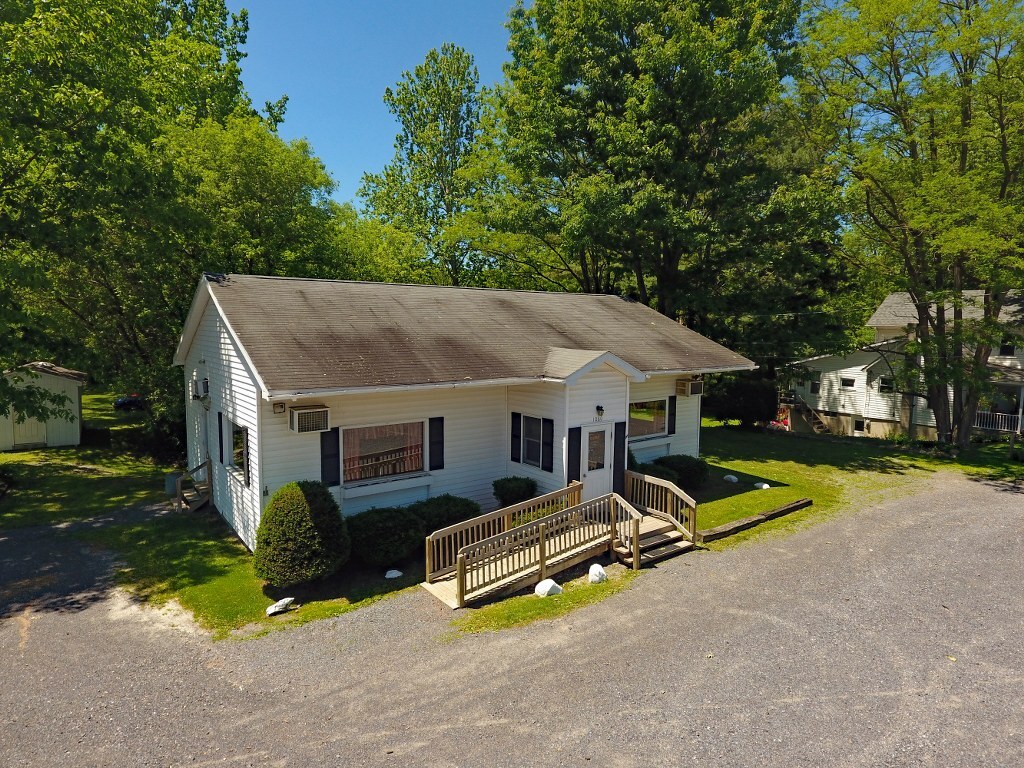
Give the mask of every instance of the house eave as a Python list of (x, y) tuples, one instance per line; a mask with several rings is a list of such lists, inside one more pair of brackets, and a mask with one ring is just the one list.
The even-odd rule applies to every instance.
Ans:
[(489, 386), (514, 386), (547, 382), (552, 383), (564, 384), (566, 380), (547, 377), (516, 377), (514, 378), (505, 378), (398, 385), (363, 386), (316, 389), (286, 390), (269, 390), (264, 393), (264, 400), (298, 400), (313, 399), (334, 396), (396, 392), (423, 391), (445, 389), (459, 389)]
[(665, 370), (648, 370), (642, 372), (648, 377), (666, 375), (688, 375), (724, 373), (755, 370), (759, 367), (755, 364), (751, 364), (728, 367), (696, 368)]

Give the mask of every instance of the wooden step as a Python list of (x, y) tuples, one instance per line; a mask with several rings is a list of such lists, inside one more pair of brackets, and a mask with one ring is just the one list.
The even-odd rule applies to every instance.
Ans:
[[(681, 532), (673, 528), (671, 531), (643, 536), (640, 539), (641, 553), (655, 549), (675, 542), (688, 540)], [(633, 552), (619, 541), (613, 549), (621, 557), (631, 557)]]
[[(693, 549), (693, 543), (688, 540), (669, 543), (642, 553), (641, 552), (640, 563), (642, 567), (683, 553)], [(627, 566), (632, 567), (633, 563), (632, 555), (622, 558), (622, 562)]]
[(677, 530), (674, 524), (651, 515), (647, 515), (641, 520), (640, 527), (640, 534), (641, 540), (648, 536), (675, 531)]

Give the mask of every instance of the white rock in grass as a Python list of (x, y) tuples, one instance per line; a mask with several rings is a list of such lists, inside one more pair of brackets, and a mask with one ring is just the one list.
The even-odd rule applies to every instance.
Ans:
[(554, 580), (549, 578), (538, 583), (535, 589), (535, 593), (539, 596), (547, 596), (561, 594), (563, 590)]
[(590, 583), (601, 583), (606, 581), (608, 577), (606, 571), (599, 563), (595, 563), (590, 567), (589, 572), (588, 579)]
[(403, 576), (403, 572), (399, 570), (395, 569), (391, 569), (386, 572), (385, 577), (387, 579), (395, 579), (399, 578)]
[(289, 608), (296, 598), (290, 597), (286, 597), (274, 603), (266, 608), (266, 615), (271, 616), (286, 612)]
[(757, 482), (753, 484), (755, 488), (761, 490), (766, 490), (770, 488), (769, 484), (765, 482)]
[(738, 477), (732, 474), (728, 474), (723, 477), (724, 482), (734, 483), (738, 483)]

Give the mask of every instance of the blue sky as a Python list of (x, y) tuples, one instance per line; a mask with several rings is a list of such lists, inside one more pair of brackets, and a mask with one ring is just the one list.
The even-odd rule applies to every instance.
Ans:
[(503, 25), (514, 0), (270, 0), (227, 0), (231, 11), (248, 8), (250, 28), (242, 77), (255, 106), (287, 94), (290, 98), (281, 134), (285, 139), (306, 138), (338, 183), (335, 198), (343, 202), (354, 198), (362, 173), (379, 171), (391, 158), (397, 126), (381, 100), (386, 87), (396, 84), (403, 72), (421, 63), (429, 50), (449, 41), (461, 46), (474, 55), (483, 85), (500, 80), (502, 63), (506, 58), (507, 33)]

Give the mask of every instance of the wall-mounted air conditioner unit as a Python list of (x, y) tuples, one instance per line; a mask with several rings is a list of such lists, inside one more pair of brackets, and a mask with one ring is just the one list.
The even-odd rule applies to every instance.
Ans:
[(329, 430), (329, 408), (321, 405), (313, 406), (297, 406), (289, 409), (289, 428), (296, 433), (323, 432)]
[(676, 395), (685, 397), (703, 395), (704, 382), (699, 380), (677, 380), (676, 385)]

